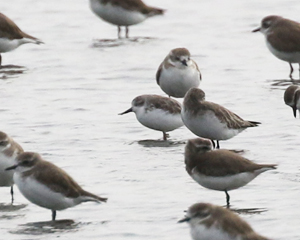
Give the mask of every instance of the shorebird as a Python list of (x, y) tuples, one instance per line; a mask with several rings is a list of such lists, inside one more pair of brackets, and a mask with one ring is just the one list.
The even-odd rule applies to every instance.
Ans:
[(215, 145), (214, 140), (218, 141), (217, 142), (217, 148), (219, 148), (219, 140), (226, 140), (231, 138), (235, 136), (249, 127), (256, 127), (260, 122), (248, 121), (244, 120), (236, 114), (222, 106), (212, 102), (205, 101), (205, 94), (203, 90), (196, 88), (191, 88), (187, 93), (184, 98), (184, 100), (181, 113), (183, 121), (187, 128), (196, 135), (200, 137), (207, 138), (212, 140), (214, 147)]
[(268, 170), (276, 169), (276, 164), (257, 164), (231, 151), (222, 149), (212, 150), (212, 144), (209, 139), (199, 138), (189, 140), (185, 148), (185, 160), (186, 170), (191, 177), (199, 184), (204, 187), (213, 190), (224, 191), (226, 195), (226, 201), (228, 208), (230, 205), (230, 198), (228, 191), (239, 188), (247, 184), (260, 174)]
[(63, 170), (50, 162), (43, 160), (41, 156), (37, 153), (31, 152), (24, 152), (17, 157), (17, 164), (5, 169), (8, 170), (15, 170), (13, 179), (22, 194), (31, 202), (41, 207), (49, 209), (52, 211), (52, 221), (55, 221), (56, 217), (56, 210), (63, 210), (67, 208), (75, 206), (83, 202), (93, 201), (98, 203), (107, 201), (107, 198), (100, 197), (84, 190)]
[(167, 140), (168, 135), (167, 132), (172, 131), (184, 125), (181, 118), (181, 105), (176, 100), (161, 96), (157, 95), (141, 95), (133, 99), (132, 103), (132, 107), (118, 115), (122, 115), (130, 112), (134, 112), (138, 121), (143, 125), (151, 129), (161, 131), (163, 132), (163, 139)]
[[(28, 43), (40, 44), (44, 42), (24, 32), (10, 19), (4, 15), (5, 14), (0, 13), (0, 53), (8, 52), (11, 51), (15, 49), (21, 45)], [(2, 60), (1, 53), (0, 56), (0, 67), (1, 69)]]

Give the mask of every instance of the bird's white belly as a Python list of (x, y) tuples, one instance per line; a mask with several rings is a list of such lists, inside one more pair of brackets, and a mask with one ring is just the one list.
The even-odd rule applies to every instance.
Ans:
[(153, 110), (144, 111), (140, 111), (136, 112), (136, 116), (138, 121), (143, 125), (147, 127), (155, 130), (162, 131), (166, 132), (174, 130), (184, 125), (183, 124), (180, 114), (171, 114), (160, 109), (151, 109)]
[(240, 174), (231, 175), (220, 177), (207, 176), (199, 173), (197, 172), (192, 171), (191, 177), (198, 183), (202, 186), (209, 189), (221, 191), (230, 190), (236, 189), (245, 185), (254, 179), (257, 175), (253, 173), (249, 172), (239, 173)]
[(13, 50), (21, 45), (22, 43), (21, 39), (18, 39), (10, 40), (7, 38), (0, 38), (0, 51), (1, 53), (6, 52), (12, 51)]
[(93, 12), (101, 18), (106, 21), (115, 25), (122, 26), (128, 26), (132, 25), (137, 24), (143, 21), (147, 18), (147, 16), (139, 12), (135, 11), (129, 11), (120, 7), (115, 6), (109, 3), (105, 4), (101, 4), (99, 0), (90, 0), (90, 6)]
[(200, 137), (207, 138), (213, 140), (225, 140), (233, 137), (239, 133), (240, 132), (244, 130), (245, 129), (229, 129), (225, 123), (220, 122), (220, 120), (214, 115), (212, 111), (208, 111), (204, 114), (198, 115), (192, 115), (182, 107), (182, 119), (184, 123), (190, 131), (191, 131), (196, 135)]
[(184, 97), (184, 96), (189, 89), (194, 87), (198, 87), (200, 83), (200, 74), (196, 69), (196, 68), (191, 67), (183, 69), (179, 69), (174, 67), (170, 67), (170, 68), (162, 70), (161, 75), (159, 80), (159, 84), (163, 91), (167, 93), (170, 96), (172, 96), (180, 98)]
[(272, 47), (272, 45), (267, 42), (269, 41), (266, 41), (266, 44), (268, 48), (271, 52), (273, 54), (278, 58), (284, 61), (286, 61), (292, 63), (300, 63), (300, 52), (285, 52), (279, 51)]
[(231, 236), (227, 233), (222, 230), (221, 228), (216, 228), (218, 227), (214, 225), (209, 228), (208, 229), (205, 225), (197, 223), (192, 223), (193, 219), (190, 224), (191, 224), (191, 235), (194, 240), (240, 240), (240, 238), (235, 237)]
[(20, 176), (20, 173), (16, 172), (14, 175), (14, 180), (20, 191), (24, 196), (26, 198), (31, 202), (41, 207), (47, 208), (53, 210), (61, 210), (74, 206), (77, 204), (75, 200), (64, 196), (60, 193), (52, 191), (51, 189), (40, 183), (33, 178), (31, 177), (26, 177), (24, 178)]
[(5, 169), (14, 165), (15, 163), (15, 162), (14, 158), (7, 157), (2, 154), (0, 154), (0, 186), (11, 186), (14, 184), (13, 177), (14, 171), (6, 171)]

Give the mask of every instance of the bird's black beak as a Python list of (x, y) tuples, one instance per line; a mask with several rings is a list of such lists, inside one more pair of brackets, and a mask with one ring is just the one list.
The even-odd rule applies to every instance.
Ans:
[(261, 30), (260, 26), (259, 28), (257, 28), (251, 31), (253, 32), (257, 32)]
[(183, 65), (188, 66), (187, 63), (187, 61), (185, 59), (181, 61)]
[(184, 218), (178, 221), (178, 223), (189, 222), (190, 220), (190, 218), (188, 217), (184, 217)]
[(293, 114), (296, 119), (297, 108), (296, 105), (292, 107), (293, 111)]
[(129, 109), (123, 112), (124, 113), (120, 113), (117, 115), (122, 115), (133, 111), (132, 108), (129, 108)]
[(16, 169), (18, 165), (13, 165), (13, 166), (6, 168), (5, 171)]

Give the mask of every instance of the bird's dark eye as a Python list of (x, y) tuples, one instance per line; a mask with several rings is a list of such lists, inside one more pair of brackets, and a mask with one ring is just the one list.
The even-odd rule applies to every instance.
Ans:
[(7, 141), (0, 141), (0, 146), (6, 146), (7, 145)]
[(180, 58), (179, 57), (175, 57), (175, 60), (180, 61)]
[(262, 25), (263, 28), (269, 28), (270, 26), (270, 22), (263, 22)]
[(26, 160), (22, 162), (24, 166), (25, 165), (28, 165), (30, 163), (28, 162), (30, 161)]

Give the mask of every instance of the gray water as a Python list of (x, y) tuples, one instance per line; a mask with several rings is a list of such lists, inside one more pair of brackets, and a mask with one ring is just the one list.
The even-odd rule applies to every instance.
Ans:
[[(107, 204), (86, 203), (57, 213), (58, 223), (50, 224), (51, 212), (28, 202), (15, 187), (15, 205), (10, 207), (9, 188), (0, 188), (1, 199), (0, 210), (0, 239), (109, 239), (190, 239), (188, 224), (176, 224), (191, 204), (198, 202), (208, 202), (219, 205), (225, 205), (225, 193), (204, 189), (194, 182), (185, 171), (183, 160), (184, 143), (195, 136), (184, 127), (170, 133), (171, 139), (166, 143), (161, 142), (162, 134), (139, 125), (133, 113), (122, 116), (116, 115), (129, 108), (132, 98), (142, 94), (164, 94), (156, 84), (155, 73), (160, 63), (171, 49), (178, 47), (187, 47), (201, 70), (203, 80), (200, 87), (206, 92), (207, 99), (225, 106), (245, 119), (263, 122), (258, 128), (250, 129), (227, 141), (221, 142), (221, 148), (244, 150), (243, 156), (259, 163), (275, 163), (279, 165), (277, 170), (264, 173), (245, 187), (230, 192), (232, 207), (238, 210), (249, 209), (259, 209), (250, 215), (241, 213), (241, 217), (251, 224), (256, 231), (273, 239), (299, 240), (300, 163), (298, 155), (300, 120), (293, 117), (291, 108), (284, 105), (283, 92), (290, 83), (288, 79), (289, 65), (275, 58), (266, 48), (263, 34), (250, 32), (258, 26), (264, 16), (276, 14), (300, 21), (299, 12), (299, 1), (286, 0), (244, 1), (230, 1), (212, 0), (208, 1), (148, 0), (149, 4), (167, 9), (165, 16), (153, 18), (130, 28), (131, 39), (116, 41), (117, 28), (100, 20), (90, 11), (87, 0), (42, 1), (32, 0), (0, 1), (1, 11), (15, 21), (22, 30), (45, 41), (44, 45), (24, 45), (12, 52), (3, 54), (3, 64), (15, 64), (27, 67), (9, 71), (2, 70), (0, 74), (0, 107), (1, 117), (0, 130), (6, 132), (22, 145), (25, 150), (39, 152), (45, 159), (54, 163), (65, 170), (87, 190), (109, 199)], [(298, 79), (298, 71), (293, 75)]]

